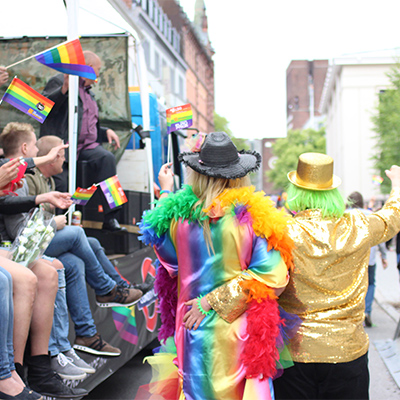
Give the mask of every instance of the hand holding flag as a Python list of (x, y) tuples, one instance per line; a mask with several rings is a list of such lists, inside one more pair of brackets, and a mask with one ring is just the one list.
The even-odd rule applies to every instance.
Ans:
[(97, 76), (94, 70), (91, 66), (86, 65), (85, 59), (79, 39), (76, 39), (71, 41), (65, 42), (37, 54), (31, 56), (7, 66), (6, 69), (28, 60), (34, 58), (39, 62), (62, 73), (73, 75), (77, 75), (87, 79), (96, 80)]

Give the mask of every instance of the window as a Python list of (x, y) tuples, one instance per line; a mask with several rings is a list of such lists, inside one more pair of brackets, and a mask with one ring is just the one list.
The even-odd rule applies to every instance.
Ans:
[(171, 93), (175, 94), (176, 93), (175, 82), (175, 70), (172, 68), (170, 68), (170, 85)]
[(155, 66), (154, 71), (156, 76), (159, 77), (161, 76), (160, 59), (159, 53), (155, 52)]
[(179, 80), (179, 91), (178, 95), (183, 99), (185, 98), (184, 93), (184, 82), (182, 77), (180, 75)]

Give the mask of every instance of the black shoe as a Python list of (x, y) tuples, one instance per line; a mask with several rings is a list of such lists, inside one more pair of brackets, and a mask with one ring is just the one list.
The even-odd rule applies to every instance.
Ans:
[(143, 295), (150, 291), (154, 286), (154, 282), (142, 282), (144, 283), (136, 284), (132, 284), (132, 282), (129, 286), (129, 288), (137, 289), (141, 291), (143, 294)]
[(125, 232), (127, 231), (126, 228), (120, 226), (119, 222), (114, 218), (108, 220), (103, 223), (102, 229), (105, 230), (112, 232)]
[(9, 400), (13, 399), (20, 400), (42, 400), (43, 398), (41, 395), (26, 387), (25, 387), (22, 392), (15, 396), (8, 395), (0, 391), (0, 398), (3, 400)]
[(372, 323), (371, 316), (369, 314), (365, 314), (365, 326), (368, 327), (372, 327), (373, 324)]
[(37, 356), (33, 356), (29, 357), (28, 368), (28, 382), (31, 389), (45, 396), (50, 397), (67, 399), (80, 398), (88, 394), (88, 393), (85, 389), (77, 388), (70, 388), (63, 383), (62, 379), (58, 374), (51, 370), (50, 361), (50, 357), (47, 355), (41, 355)]

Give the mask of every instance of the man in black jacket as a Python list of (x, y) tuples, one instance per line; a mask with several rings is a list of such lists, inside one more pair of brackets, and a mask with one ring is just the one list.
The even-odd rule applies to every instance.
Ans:
[[(78, 131), (77, 160), (88, 161), (94, 174), (97, 183), (116, 175), (116, 161), (114, 155), (99, 144), (105, 142), (114, 143), (114, 148), (120, 148), (119, 136), (111, 129), (100, 126), (98, 107), (93, 93), (90, 89), (95, 81), (90, 79), (79, 77), (78, 113)], [(55, 102), (52, 110), (41, 127), (40, 136), (55, 135), (68, 142), (68, 92), (69, 86), (68, 75), (59, 74), (50, 79), (42, 94)], [(124, 230), (119, 224), (116, 217), (119, 207), (110, 209), (106, 200), (103, 196), (104, 216), (103, 229), (114, 231)], [(101, 59), (91, 51), (84, 51), (86, 64), (92, 67), (98, 77), (101, 65)], [(68, 192), (68, 166), (64, 164), (63, 173), (55, 177), (57, 191)]]

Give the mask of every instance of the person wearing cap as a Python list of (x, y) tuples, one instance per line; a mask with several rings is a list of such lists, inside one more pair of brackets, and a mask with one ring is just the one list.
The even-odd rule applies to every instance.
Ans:
[[(282, 336), (282, 317), (279, 312), (276, 297), (285, 287), (288, 281), (288, 270), (292, 264), (291, 253), (293, 244), (287, 234), (288, 215), (275, 209), (271, 200), (250, 186), (249, 173), (260, 168), (261, 156), (256, 152), (238, 151), (226, 132), (215, 132), (207, 135), (199, 152), (183, 153), (178, 157), (187, 167), (188, 184), (175, 193), (169, 193), (173, 186), (173, 174), (168, 163), (160, 169), (161, 198), (154, 209), (145, 213), (140, 224), (142, 241), (153, 246), (159, 261), (155, 286), (159, 298), (162, 325), (159, 333), (162, 349), (156, 356), (147, 358), (151, 364), (162, 365), (161, 372), (170, 365), (169, 373), (159, 373), (146, 390), (171, 398), (202, 399), (273, 399), (272, 377), (277, 374), (276, 364), (280, 362), (283, 367), (286, 359), (279, 359), (279, 351), (284, 348)], [(136, 398), (143, 398), (142, 387)], [(229, 297), (235, 301), (225, 301)]]
[(364, 318), (364, 301), (368, 286), (368, 265), (370, 248), (393, 237), (400, 228), (400, 167), (394, 166), (385, 172), (392, 183), (391, 195), (381, 210), (367, 215), (357, 209), (345, 214), (345, 203), (338, 190), (341, 180), (333, 174), (333, 159), (325, 154), (306, 153), (299, 156), (297, 170), (289, 172), (288, 207), (296, 213), (288, 232), (296, 245), (293, 251), (294, 267), (287, 287), (280, 297), (279, 303), (285, 311), (296, 314), (303, 320), (300, 328), (292, 340), (290, 350), (295, 365), (285, 370), (282, 376), (274, 381), (276, 399), (368, 399), (369, 380), (368, 361), (369, 340), (363, 326)]

